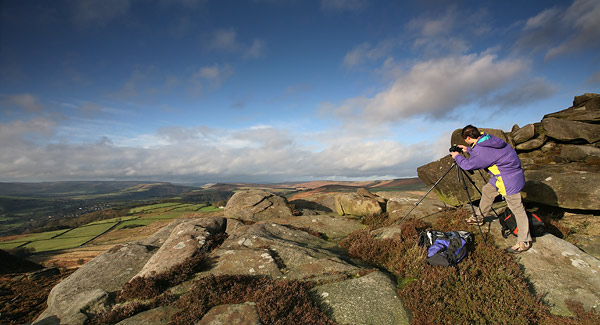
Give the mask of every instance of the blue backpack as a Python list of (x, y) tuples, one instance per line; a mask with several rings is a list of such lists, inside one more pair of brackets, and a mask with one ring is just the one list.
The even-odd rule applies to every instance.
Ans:
[(467, 249), (466, 244), (472, 241), (472, 233), (464, 231), (441, 232), (433, 230), (419, 233), (419, 247), (427, 246), (428, 252), (426, 261), (429, 265), (454, 266), (466, 257), (467, 253)]

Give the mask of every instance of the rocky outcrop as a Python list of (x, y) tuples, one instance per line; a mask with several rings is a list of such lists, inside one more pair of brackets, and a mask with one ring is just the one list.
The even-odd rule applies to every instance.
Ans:
[(139, 243), (130, 243), (117, 245), (93, 259), (62, 281), (51, 290), (47, 300), (48, 308), (35, 320), (44, 324), (58, 324), (47, 320), (59, 319), (61, 324), (83, 324), (87, 319), (85, 312), (92, 310), (99, 312), (108, 308), (108, 296), (110, 292), (114, 292), (118, 290), (135, 275), (140, 271), (156, 250), (156, 247), (143, 245)]
[(360, 189), (353, 193), (343, 193), (335, 195), (335, 211), (341, 216), (345, 215), (362, 216), (375, 215), (380, 214), (384, 211), (382, 207), (386, 203), (383, 199), (365, 189)]
[(397, 295), (396, 290), (396, 284), (386, 275), (379, 271), (375, 271), (367, 275), (359, 278), (319, 286), (313, 289), (313, 293), (319, 298), (323, 309), (329, 311), (333, 320), (340, 324), (371, 324), (376, 325), (399, 324), (410, 324), (410, 313)]
[(222, 218), (204, 218), (202, 219), (196, 219), (184, 222), (175, 227), (168, 238), (156, 253), (147, 262), (137, 276), (142, 277), (163, 272), (180, 263), (193, 255), (202, 248), (210, 234), (222, 233), (225, 231), (226, 223), (226, 219)]
[(283, 197), (270, 192), (258, 190), (250, 190), (235, 193), (228, 202), (225, 208), (225, 218), (234, 218), (246, 221), (254, 221), (266, 220), (277, 217), (292, 217), (293, 213), (286, 199)]
[[(521, 128), (516, 125), (507, 134), (499, 130), (483, 129), (487, 132), (504, 139), (515, 148), (520, 157), (526, 178), (527, 184), (524, 190), (524, 196), (527, 201), (568, 209), (600, 210), (598, 195), (597, 182), (600, 177), (600, 94), (585, 94), (574, 98), (573, 107), (554, 113), (545, 115), (539, 123), (528, 124)], [(434, 190), (444, 202), (454, 205), (464, 204), (468, 202), (463, 186), (456, 181), (456, 177), (448, 175)], [(432, 186), (452, 163), (452, 159), (447, 156), (440, 160), (418, 168), (418, 176), (427, 184)], [(473, 178), (479, 189), (489, 178), (484, 171), (476, 171)], [(451, 143), (461, 144), (460, 130), (456, 130), (452, 136)], [(479, 199), (479, 195), (473, 188), (469, 188), (473, 199)]]
[[(365, 228), (355, 219), (320, 215), (289, 217), (283, 216), (251, 224), (245, 224), (237, 220), (214, 217), (176, 220), (145, 241), (118, 245), (87, 263), (53, 289), (48, 301), (48, 309), (36, 320), (36, 324), (84, 324), (90, 315), (97, 314), (115, 307), (114, 296), (125, 284), (135, 277), (160, 273), (181, 262), (202, 248), (209, 235), (227, 232), (228, 237), (219, 247), (207, 253), (208, 268), (194, 274), (196, 278), (223, 275), (245, 275), (264, 276), (277, 280), (293, 279), (333, 285), (325, 288), (332, 294), (330, 300), (326, 302), (332, 317), (337, 317), (350, 324), (361, 324), (365, 320), (376, 320), (383, 325), (388, 319), (407, 324), (409, 319), (404, 307), (397, 295), (393, 281), (378, 272), (362, 277), (358, 275), (364, 267), (349, 260), (335, 242), (320, 238), (319, 232), (307, 229), (311, 226), (318, 230), (341, 238), (355, 230)], [(260, 324), (254, 301), (238, 305), (218, 305), (209, 310), (198, 324)], [(138, 324), (142, 323), (165, 324), (178, 309), (171, 305), (154, 308), (123, 320), (119, 324)], [(192, 287), (188, 281), (173, 288), (179, 297)], [(351, 307), (360, 318), (354, 321), (341, 317)], [(375, 300), (380, 307), (384, 303), (395, 311), (390, 313), (374, 307)], [(342, 299), (356, 294), (361, 293), (359, 300)], [(339, 219), (340, 224), (330, 219)], [(322, 299), (315, 297), (316, 303)]]
[(261, 323), (258, 314), (256, 303), (252, 302), (248, 302), (241, 304), (229, 304), (216, 306), (210, 309), (207, 313), (196, 325), (219, 325), (223, 324), (240, 325), (260, 325)]
[[(569, 299), (581, 302), (586, 310), (593, 309), (600, 313), (600, 267), (600, 260), (585, 253), (575, 246), (550, 234), (546, 234), (540, 237), (535, 238), (532, 248), (516, 257), (519, 264), (523, 266), (524, 272), (536, 293), (541, 296), (544, 302), (549, 305), (552, 313), (562, 315), (572, 315), (566, 305), (565, 300)], [(497, 243), (500, 247), (513, 245), (517, 237), (505, 239), (501, 236), (500, 225), (495, 220), (491, 225), (490, 233), (495, 237)]]

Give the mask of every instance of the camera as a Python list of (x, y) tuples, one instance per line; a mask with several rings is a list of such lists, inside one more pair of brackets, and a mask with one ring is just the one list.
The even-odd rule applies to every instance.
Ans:
[(458, 145), (454, 144), (453, 146), (449, 148), (449, 152), (455, 152), (462, 153), (463, 151)]

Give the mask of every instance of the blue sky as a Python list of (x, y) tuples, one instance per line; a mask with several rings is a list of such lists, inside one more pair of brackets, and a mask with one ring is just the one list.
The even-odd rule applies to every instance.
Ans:
[(416, 167), (447, 155), (450, 132), (467, 124), (510, 131), (512, 125), (539, 122), (543, 115), (569, 107), (574, 96), (599, 90), (600, 75), (600, 0), (552, 1), (480, 1), (270, 0), (224, 1), (206, 0), (60, 0), (56, 1), (0, 1), (0, 181), (115, 180), (154, 180), (180, 182), (254, 181), (269, 182), (322, 179), (354, 180), (416, 177)]

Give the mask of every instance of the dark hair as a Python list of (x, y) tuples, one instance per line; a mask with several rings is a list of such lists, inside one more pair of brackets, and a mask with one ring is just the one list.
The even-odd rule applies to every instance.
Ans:
[(462, 130), (461, 134), (463, 139), (465, 139), (468, 137), (475, 139), (479, 138), (481, 135), (480, 131), (475, 126), (471, 125), (466, 125)]

